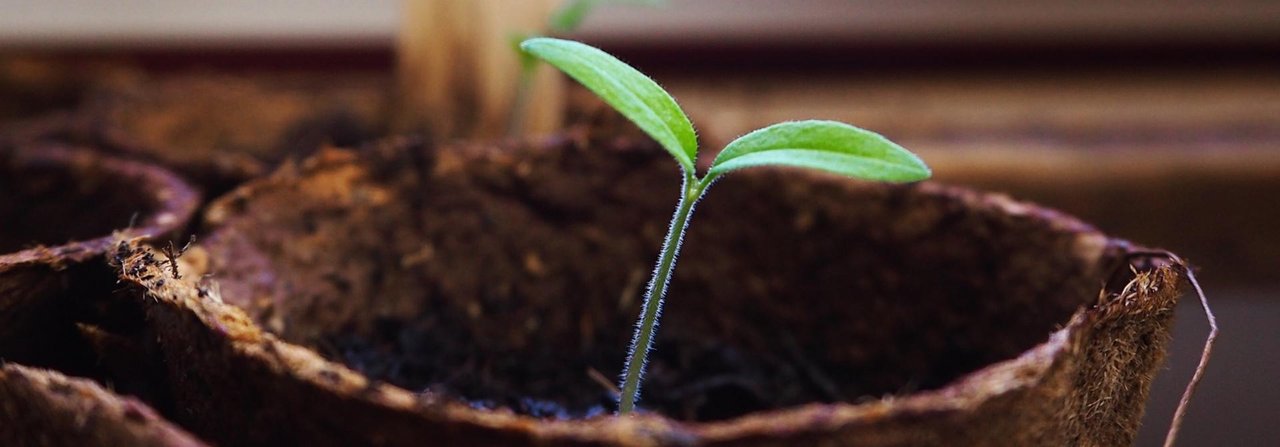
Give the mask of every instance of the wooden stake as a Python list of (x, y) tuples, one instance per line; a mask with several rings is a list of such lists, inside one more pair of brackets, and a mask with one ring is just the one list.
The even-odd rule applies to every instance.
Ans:
[[(520, 74), (519, 59), (513, 46), (517, 37), (544, 33), (548, 17), (559, 2), (554, 0), (404, 0), (398, 54), (400, 97), (397, 124), (400, 130), (422, 130), (436, 140), (463, 138), (494, 138), (506, 135), (513, 113)], [(522, 125), (522, 134), (546, 133), (559, 128), (565, 102), (563, 80), (547, 67), (541, 66), (533, 78)]]

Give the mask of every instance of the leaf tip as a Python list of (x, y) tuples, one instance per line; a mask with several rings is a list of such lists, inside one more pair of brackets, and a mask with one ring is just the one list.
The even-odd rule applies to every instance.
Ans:
[(534, 54), (537, 53), (538, 49), (560, 39), (558, 39), (540, 36), (536, 36), (527, 38), (520, 42), (518, 46), (520, 50), (526, 53)]
[(918, 154), (906, 151), (907, 154), (910, 154), (913, 162), (911, 166), (914, 171), (910, 177), (905, 181), (910, 182), (921, 181), (930, 179), (932, 177), (933, 173), (932, 169), (920, 158)]

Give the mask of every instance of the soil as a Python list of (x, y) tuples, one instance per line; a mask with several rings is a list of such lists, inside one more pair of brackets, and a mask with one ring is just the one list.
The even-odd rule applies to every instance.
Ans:
[[(433, 147), (408, 139), (370, 145), (357, 154), (332, 151), (239, 190), (212, 205), (207, 222), (215, 230), (205, 248), (226, 300), (244, 307), (262, 326), (380, 380), (431, 395), (461, 399), (476, 406), (552, 418), (590, 417), (614, 410), (609, 386), (621, 369), (645, 281), (678, 194), (677, 165), (657, 147), (577, 135), (532, 145)], [(1043, 341), (1094, 294), (1101, 279), (1085, 272), (1079, 259), (1045, 253), (1077, 253), (1076, 228), (1045, 228), (1043, 217), (975, 208), (932, 185), (850, 188), (847, 180), (783, 170), (761, 170), (725, 178), (711, 190), (692, 222), (642, 392), (642, 408), (686, 421), (721, 420), (761, 410), (818, 402), (853, 401), (937, 388), (991, 363), (1011, 358)]]
[[(529, 416), (565, 419), (591, 417), (616, 412), (616, 400), (610, 388), (615, 386), (617, 372), (610, 369), (607, 376), (595, 368), (617, 360), (617, 348), (597, 346), (569, 355), (542, 349), (516, 357), (480, 353), (480, 345), (453, 337), (449, 328), (430, 320), (404, 321), (382, 320), (383, 332), (370, 336), (337, 335), (321, 347), (323, 355), (354, 367), (368, 376), (410, 389), (426, 389), (436, 394), (460, 398), (477, 408), (491, 409), (508, 408)], [(779, 357), (773, 353), (757, 355), (714, 340), (665, 340), (656, 346), (645, 383), (644, 407), (681, 420), (719, 420), (763, 410), (817, 402), (841, 401), (835, 383), (818, 367), (796, 350), (794, 358)]]

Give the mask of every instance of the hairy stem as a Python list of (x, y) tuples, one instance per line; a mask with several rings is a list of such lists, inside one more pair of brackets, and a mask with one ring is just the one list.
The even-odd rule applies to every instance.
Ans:
[(641, 317), (637, 324), (622, 380), (619, 408), (619, 414), (626, 414), (634, 410), (635, 404), (638, 399), (640, 384), (657, 327), (663, 301), (671, 273), (674, 269), (683, 237), (696, 203), (711, 183), (711, 179), (699, 180), (691, 174), (686, 174), (682, 195), (669, 228), (654, 274), (649, 283), (643, 302), (643, 308)]

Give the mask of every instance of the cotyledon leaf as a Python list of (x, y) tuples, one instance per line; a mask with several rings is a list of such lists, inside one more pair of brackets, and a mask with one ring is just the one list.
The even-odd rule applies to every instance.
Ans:
[(568, 0), (550, 17), (549, 24), (553, 30), (559, 33), (566, 33), (577, 29), (585, 19), (592, 9), (602, 4), (633, 4), (654, 6), (664, 4), (664, 0)]
[(707, 175), (714, 177), (735, 170), (757, 166), (776, 165), (809, 168), (867, 180), (898, 182), (918, 181), (930, 177), (931, 171), (919, 157), (876, 133), (835, 121), (810, 120), (778, 123), (746, 134), (727, 145), (715, 159)]
[(578, 42), (552, 38), (540, 37), (526, 40), (521, 45), (522, 50), (532, 54), (558, 68), (591, 90), (653, 138), (669, 152), (689, 174), (695, 172), (694, 162), (697, 150), (697, 138), (691, 122), (672, 97), (654, 81), (639, 71), (599, 49)]
[(552, 29), (561, 33), (572, 31), (578, 27), (588, 14), (601, 0), (568, 0), (565, 4), (558, 9), (550, 18), (549, 23)]

